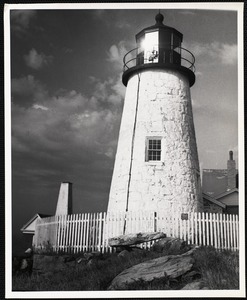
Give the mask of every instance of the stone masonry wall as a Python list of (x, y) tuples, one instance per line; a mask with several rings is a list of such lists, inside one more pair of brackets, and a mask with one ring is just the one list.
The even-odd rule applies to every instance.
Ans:
[[(130, 78), (127, 87), (117, 150), (108, 207), (108, 211), (124, 211), (149, 210), (155, 211), (160, 210), (173, 211), (198, 211), (202, 210), (201, 188), (199, 166), (193, 119), (189, 83), (185, 76), (176, 71), (153, 70), (149, 71), (145, 70), (140, 74), (139, 95), (138, 97), (138, 74)], [(161, 137), (161, 161), (156, 162), (146, 161), (146, 148), (147, 138)], [(135, 132), (134, 127), (137, 101), (138, 101)], [(129, 190), (128, 183), (130, 177)], [(133, 153), (131, 150), (133, 145)]]

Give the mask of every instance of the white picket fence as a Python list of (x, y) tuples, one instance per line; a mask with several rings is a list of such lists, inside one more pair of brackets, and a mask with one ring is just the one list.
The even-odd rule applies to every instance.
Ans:
[[(237, 215), (207, 213), (169, 214), (165, 212), (140, 212), (90, 213), (56, 216), (42, 219), (37, 222), (34, 243), (35, 248), (47, 247), (47, 243), (57, 252), (73, 253), (94, 251), (107, 252), (111, 252), (112, 248), (108, 244), (108, 239), (112, 237), (116, 237), (123, 234), (145, 232), (164, 232), (169, 237), (177, 237), (186, 241), (190, 244), (212, 246), (220, 250), (227, 249), (235, 251), (239, 249), (239, 221)], [(150, 248), (153, 242), (142, 243), (141, 247)]]

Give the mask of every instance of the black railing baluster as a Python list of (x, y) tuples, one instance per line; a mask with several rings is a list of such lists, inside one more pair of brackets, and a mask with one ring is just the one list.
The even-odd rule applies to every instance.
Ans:
[[(138, 47), (131, 50), (124, 55), (123, 59), (124, 67), (123, 65), (123, 70), (124, 72), (131, 68), (136, 66), (139, 65), (145, 64), (146, 60), (149, 63), (153, 63), (155, 64), (160, 62), (149, 61), (143, 57), (143, 62), (140, 63), (137, 61), (138, 57), (140, 61), (140, 58), (138, 54)], [(180, 50), (181, 54), (181, 66), (185, 67), (189, 69), (194, 72), (195, 72), (195, 58), (193, 54), (188, 50), (184, 48), (180, 47), (175, 48)], [(170, 51), (168, 52), (174, 51), (174, 49), (169, 49), (167, 50), (162, 50), (162, 55), (165, 55), (166, 51)], [(169, 63), (164, 62), (163, 65), (167, 64), (167, 65), (175, 63), (173, 61), (173, 60)], [(186, 54), (190, 56), (186, 58)], [(130, 54), (131, 56), (132, 57), (128, 58)], [(136, 51), (136, 53), (133, 52)], [(160, 55), (160, 53), (157, 54)], [(133, 63), (133, 67), (132, 64), (132, 62)]]

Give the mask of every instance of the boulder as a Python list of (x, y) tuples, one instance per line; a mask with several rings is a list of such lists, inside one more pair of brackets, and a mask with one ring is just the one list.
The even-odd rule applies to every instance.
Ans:
[(102, 258), (102, 253), (100, 252), (87, 252), (85, 253), (84, 254), (84, 258), (87, 260), (95, 259), (99, 259)]
[(21, 263), (20, 270), (24, 270), (28, 268), (28, 263), (26, 259), (22, 259)]
[(93, 254), (91, 253), (84, 253), (84, 258), (89, 261), (89, 260), (93, 258)]
[(125, 246), (129, 246), (139, 244), (144, 242), (148, 242), (154, 240), (166, 237), (166, 234), (165, 234), (161, 232), (153, 232), (149, 233), (140, 233), (123, 235), (116, 237), (110, 238), (108, 241), (109, 246), (114, 247)]
[(31, 248), (29, 248), (24, 252), (27, 254), (31, 254), (33, 252)]
[(121, 251), (118, 255), (118, 257), (125, 258), (129, 256), (129, 251), (125, 250)]
[(93, 259), (90, 259), (87, 263), (86, 265), (89, 267), (92, 267), (97, 265), (97, 260)]
[(32, 257), (18, 256), (14, 256), (12, 260), (12, 271), (13, 275), (18, 274), (27, 273), (27, 271), (30, 275), (32, 271), (33, 260)]
[(189, 283), (184, 286), (181, 290), (197, 290), (204, 289), (203, 282), (199, 280), (195, 281)]
[(168, 254), (181, 254), (181, 250), (183, 250), (186, 252), (191, 248), (185, 241), (178, 238), (168, 237), (164, 237), (166, 238), (163, 238), (153, 244), (152, 249), (157, 252), (165, 252)]
[(77, 264), (80, 264), (85, 261), (85, 258), (84, 257), (80, 257), (76, 259)]
[(200, 273), (197, 271), (193, 270), (189, 272), (184, 275), (184, 278), (187, 279), (187, 278), (191, 279), (200, 278), (201, 277), (201, 273)]
[(146, 282), (150, 282), (155, 279), (163, 279), (167, 281), (170, 279), (175, 279), (190, 271), (192, 268), (194, 263), (194, 259), (189, 255), (178, 255), (176, 256), (172, 255), (170, 256), (165, 256), (161, 257), (148, 261), (142, 263), (125, 270), (115, 277), (109, 286), (108, 290), (124, 290), (128, 289), (128, 285), (140, 280)]

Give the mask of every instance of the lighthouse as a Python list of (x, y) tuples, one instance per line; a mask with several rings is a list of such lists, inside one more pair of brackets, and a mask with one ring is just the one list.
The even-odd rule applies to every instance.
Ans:
[(163, 15), (159, 13), (155, 18), (155, 25), (145, 28), (136, 34), (136, 48), (128, 52), (124, 57), (124, 69), (122, 77), (122, 81), (126, 87), (126, 92), (115, 161), (108, 204), (108, 212), (153, 211), (162, 211), (183, 213), (202, 210), (202, 202), (200, 172), (192, 109), (190, 89), (195, 84), (195, 60), (193, 54), (188, 50), (182, 47), (183, 34), (171, 27), (165, 25)]

